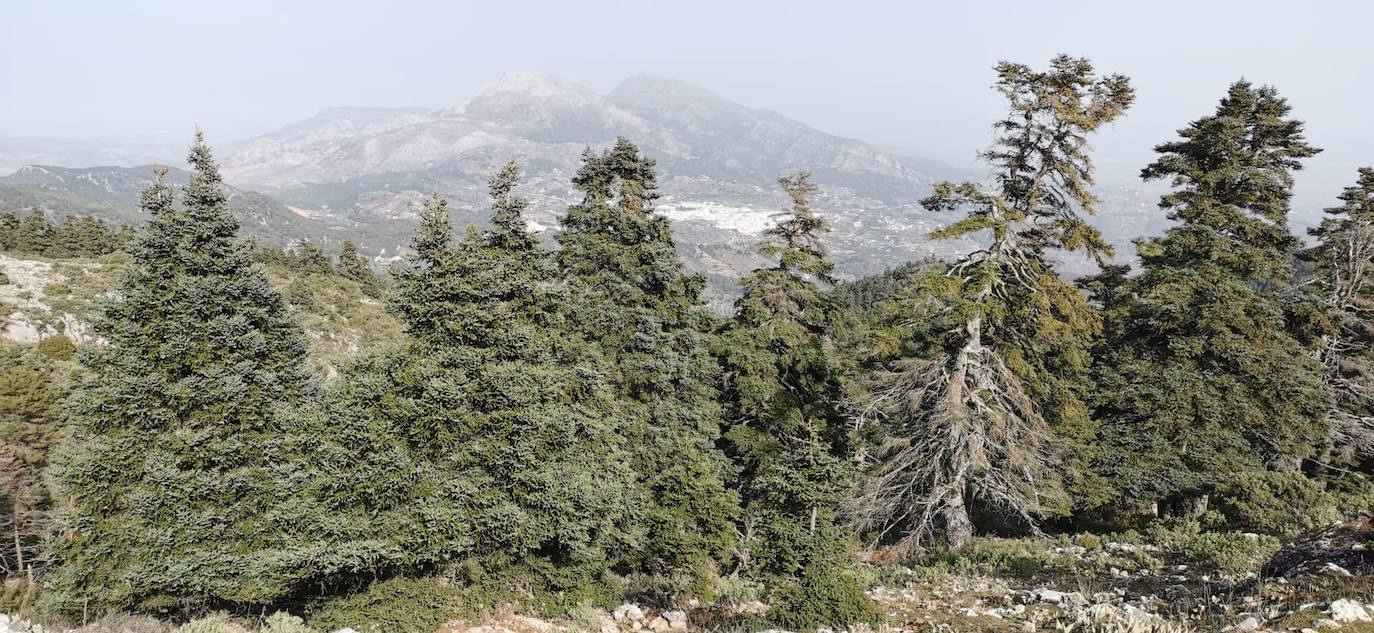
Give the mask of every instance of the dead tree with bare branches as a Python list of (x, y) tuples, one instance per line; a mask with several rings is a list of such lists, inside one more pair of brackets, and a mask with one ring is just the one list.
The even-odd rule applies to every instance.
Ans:
[(1339, 197), (1342, 204), (1325, 210), (1328, 217), (1309, 232), (1321, 242), (1306, 254), (1319, 266), (1315, 280), (1319, 285), (1332, 321), (1328, 332), (1323, 336), (1320, 351), (1327, 386), (1333, 397), (1327, 420), (1329, 435), (1329, 460), (1350, 464), (1374, 458), (1374, 168), (1360, 168), (1357, 183), (1345, 189)]
[(887, 430), (884, 443), (874, 449), (878, 459), (847, 509), (858, 530), (907, 554), (937, 546), (961, 548), (972, 540), (971, 504), (1006, 514), (1032, 527), (1045, 509), (1063, 505), (1063, 480), (1055, 424), (1084, 409), (1055, 368), (1087, 365), (1087, 346), (1099, 323), (1081, 295), (1054, 273), (1048, 258), (1051, 250), (1081, 251), (1101, 260), (1110, 256), (1110, 248), (1084, 217), (1096, 211), (1087, 135), (1121, 116), (1133, 101), (1133, 90), (1124, 75), (1098, 76), (1088, 60), (1059, 55), (1044, 72), (1008, 62), (998, 64), (996, 89), (1009, 100), (1009, 115), (995, 124), (998, 135), (994, 146), (980, 156), (996, 169), (993, 184), (940, 183), (922, 205), (932, 211), (967, 210), (967, 217), (932, 234), (937, 240), (982, 236), (987, 245), (963, 257), (942, 274), (926, 278), (908, 319), (910, 327), (938, 324), (943, 334), (934, 354), (898, 359), (869, 376), (868, 397), (857, 414), (861, 424), (877, 424)]

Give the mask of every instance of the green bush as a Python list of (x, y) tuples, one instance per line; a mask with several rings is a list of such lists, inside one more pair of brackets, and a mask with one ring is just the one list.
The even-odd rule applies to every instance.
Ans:
[(1088, 533), (1079, 535), (1074, 539), (1077, 545), (1091, 551), (1095, 551), (1101, 549), (1103, 545), (1103, 540), (1099, 535)]
[(459, 589), (440, 577), (423, 578), (398, 578), (376, 582), (363, 591), (329, 600), (310, 621), (314, 628), (328, 631), (350, 628), (367, 633), (431, 633), (445, 623), (462, 615)]
[(124, 613), (115, 613), (102, 616), (89, 623), (78, 630), (82, 633), (174, 633), (177, 628), (173, 625), (148, 615)]
[(76, 347), (70, 339), (62, 334), (56, 335), (44, 338), (38, 343), (37, 350), (40, 354), (50, 359), (66, 361), (71, 360), (74, 356), (76, 351)]
[(1265, 472), (1239, 475), (1226, 481), (1215, 494), (1215, 506), (1224, 518), (1226, 526), (1231, 529), (1283, 536), (1290, 536), (1325, 526), (1340, 518), (1336, 500), (1321, 484), (1300, 473)]
[(1335, 506), (1342, 512), (1357, 511), (1367, 511), (1374, 507), (1374, 479), (1360, 473), (1349, 473), (1329, 474), (1324, 482), (1334, 501)]
[(41, 589), (40, 584), (28, 582), (22, 578), (12, 578), (4, 581), (0, 589), (0, 612), (23, 615), (28, 613), (32, 607)]
[(1280, 547), (1280, 541), (1272, 536), (1234, 532), (1204, 532), (1197, 520), (1159, 521), (1149, 527), (1146, 533), (1146, 540), (1169, 553), (1181, 557), (1194, 564), (1234, 574), (1253, 570), (1274, 554)]
[(805, 571), (800, 579), (789, 579), (774, 586), (772, 594), (774, 608), (769, 611), (769, 619), (787, 630), (813, 631), (822, 627), (850, 627), (857, 624), (877, 625), (881, 618), (856, 577), (840, 570), (822, 568)]
[(246, 628), (233, 622), (225, 614), (213, 614), (209, 616), (191, 621), (177, 628), (175, 633), (249, 633)]
[(302, 619), (286, 612), (277, 612), (267, 618), (261, 633), (315, 633), (315, 630), (306, 625)]
[(979, 538), (967, 549), (941, 554), (932, 562), (945, 561), (957, 572), (966, 573), (975, 569), (985, 573), (1004, 574), (1017, 577), (1030, 577), (1062, 566), (1064, 561), (1050, 552), (1048, 542), (1038, 539)]
[(1275, 554), (1281, 545), (1277, 538), (1266, 535), (1259, 535), (1230, 532), (1205, 532), (1187, 542), (1181, 552), (1190, 559), (1200, 564), (1206, 565), (1228, 573), (1240, 573), (1253, 570)]

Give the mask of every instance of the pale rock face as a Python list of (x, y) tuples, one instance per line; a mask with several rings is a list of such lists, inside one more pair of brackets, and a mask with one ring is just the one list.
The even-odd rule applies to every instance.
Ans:
[(0, 254), (0, 270), (9, 278), (9, 284), (0, 285), (0, 303), (10, 306), (12, 313), (0, 320), (0, 338), (26, 343), (35, 343), (47, 337), (62, 333), (77, 344), (97, 342), (101, 340), (91, 331), (90, 326), (73, 315), (65, 313), (54, 313), (45, 294), (45, 290), (49, 285), (65, 281), (65, 277), (53, 270), (52, 263), (34, 260), (27, 260)]
[(1331, 603), (1329, 610), (1332, 619), (1339, 623), (1360, 622), (1374, 621), (1374, 612), (1364, 604), (1356, 600), (1350, 599), (1340, 599)]

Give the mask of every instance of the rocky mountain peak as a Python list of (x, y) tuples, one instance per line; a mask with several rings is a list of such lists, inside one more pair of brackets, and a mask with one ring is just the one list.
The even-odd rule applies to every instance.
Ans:
[(507, 127), (534, 141), (561, 143), (603, 143), (621, 135), (635, 137), (651, 144), (665, 144), (665, 140), (648, 122), (621, 108), (607, 98), (585, 87), (542, 74), (529, 72), (508, 72), (473, 97), (463, 108), (463, 113), (475, 120)]
[(470, 100), (469, 105), (495, 99), (548, 100), (576, 103), (583, 102), (595, 102), (603, 99), (600, 95), (585, 87), (544, 74), (526, 71), (515, 71), (505, 73), (482, 89)]
[(649, 74), (637, 74), (624, 80), (607, 95), (611, 101), (628, 108), (687, 107), (710, 107), (717, 108), (725, 106), (742, 109), (746, 109), (704, 88), (680, 80)]

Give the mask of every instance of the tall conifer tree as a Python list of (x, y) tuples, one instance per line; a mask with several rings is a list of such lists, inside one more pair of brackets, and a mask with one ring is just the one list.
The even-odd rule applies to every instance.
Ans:
[(57, 598), (67, 608), (157, 609), (179, 604), (268, 603), (291, 591), (294, 575), (285, 559), (291, 520), (280, 513), (275, 470), (284, 467), (272, 452), (284, 433), (280, 408), (300, 404), (312, 393), (303, 334), (261, 270), (251, 266), (246, 244), (238, 239), (238, 221), (228, 209), (217, 166), (199, 132), (189, 154), (193, 174), (177, 205), (163, 169), (143, 195), (142, 205), (152, 218), (134, 243), (116, 298), (107, 303), (95, 329), (108, 343), (85, 356), (90, 375), (70, 400), (75, 437), (60, 471), (61, 496), (66, 506), (56, 547), (64, 562), (53, 578)]
[(1313, 350), (1294, 337), (1289, 307), (1302, 297), (1283, 290), (1291, 277), (1290, 261), (1298, 242), (1287, 226), (1294, 170), (1317, 151), (1302, 136), (1303, 123), (1288, 117), (1290, 106), (1273, 90), (1243, 81), (1233, 84), (1213, 114), (1198, 119), (1179, 132), (1181, 139), (1157, 146), (1158, 159), (1141, 172), (1145, 180), (1168, 179), (1174, 188), (1159, 204), (1178, 225), (1137, 247), (1144, 272), (1133, 279), (1115, 278), (1124, 288), (1109, 289), (1106, 336), (1097, 368), (1096, 415), (1103, 423), (1104, 471), (1116, 480), (1124, 498), (1136, 502), (1163, 501), (1166, 509), (1188, 514), (1205, 508), (1206, 495), (1225, 477), (1272, 468), (1291, 469), (1323, 438), (1322, 423), (1330, 401), (1322, 384), (1322, 372)]
[(1333, 320), (1332, 326), (1322, 339), (1321, 356), (1327, 385), (1334, 399), (1327, 417), (1330, 457), (1346, 463), (1374, 460), (1374, 168), (1366, 167), (1359, 170), (1356, 183), (1344, 189), (1339, 197), (1341, 205), (1324, 209), (1328, 217), (1309, 232), (1320, 241), (1304, 255), (1316, 264), (1319, 293)]
[[(383, 462), (370, 463), (378, 481), (396, 480), (406, 490), (386, 512), (396, 520), (396, 534), (379, 534), (379, 538), (399, 538), (421, 556), (405, 561), (403, 566), (465, 561), (492, 581), (527, 585), (532, 571), (540, 587), (575, 597), (596, 586), (602, 572), (617, 562), (622, 552), (637, 545), (637, 489), (624, 447), (608, 365), (592, 346), (571, 335), (560, 309), (566, 298), (551, 255), (527, 229), (523, 214), (526, 202), (513, 193), (520, 173), (512, 162), (494, 174), (489, 184), (493, 204), (492, 229), (470, 229), (454, 243), (446, 204), (437, 196), (423, 215), (415, 241), (416, 257), (399, 275), (394, 308), (407, 322), (409, 341), (401, 352), (370, 362), (341, 388), (335, 416), (348, 428), (373, 429), (378, 444), (406, 454), (405, 473), (390, 477)], [(363, 486), (375, 478), (370, 475), (356, 479)], [(445, 525), (438, 533), (431, 528), (436, 519)]]
[(641, 566), (657, 572), (692, 571), (700, 578), (731, 544), (737, 502), (724, 486), (727, 462), (715, 445), (720, 432), (721, 413), (716, 390), (719, 368), (710, 354), (707, 338), (712, 318), (699, 298), (705, 279), (685, 271), (676, 253), (668, 220), (653, 212), (652, 204), (658, 196), (654, 160), (644, 157), (630, 141), (621, 138), (605, 152), (586, 151), (574, 182), (585, 198), (562, 218), (560, 265), (571, 287), (567, 310), (582, 335), (596, 342), (613, 364), (612, 384), (625, 406), (626, 432), (634, 452), (634, 466), (650, 502), (646, 514), (648, 533), (640, 559)]
[(1085, 220), (1096, 208), (1087, 136), (1122, 115), (1134, 99), (1132, 89), (1124, 76), (1097, 77), (1089, 61), (1059, 55), (1043, 73), (1009, 61), (999, 64), (997, 88), (1009, 101), (1009, 116), (995, 124), (1000, 133), (995, 146), (981, 156), (995, 167), (996, 185), (939, 183), (922, 205), (936, 211), (968, 210), (968, 217), (934, 233), (937, 238), (987, 235), (987, 245), (960, 259), (946, 273), (925, 277), (920, 312), (906, 315), (907, 322), (928, 324), (920, 336), (941, 341), (929, 357), (907, 357), (876, 373), (869, 384), (874, 396), (864, 413), (885, 423), (894, 437), (890, 453), (867, 479), (853, 509), (858, 525), (907, 550), (928, 547), (940, 536), (947, 547), (964, 547), (974, 532), (969, 509), (972, 500), (1033, 525), (1037, 516), (1065, 508), (1063, 485), (1064, 449), (1081, 448), (1092, 435), (1075, 382), (1088, 363), (1087, 350), (1100, 323), (1079, 294), (1053, 271), (1046, 256), (1051, 249), (1082, 251), (1099, 258), (1111, 252), (1098, 231)]
[(343, 277), (357, 282), (361, 285), (364, 292), (374, 296), (380, 293), (382, 283), (366, 258), (359, 254), (356, 244), (350, 240), (344, 240), (334, 269), (337, 274)]
[(837, 506), (854, 483), (847, 429), (840, 407), (842, 399), (841, 362), (830, 332), (837, 322), (834, 306), (822, 295), (820, 284), (832, 284), (832, 266), (821, 240), (829, 228), (809, 206), (816, 188), (805, 171), (779, 179), (793, 203), (758, 249), (776, 264), (756, 271), (741, 281), (745, 293), (736, 303), (736, 315), (719, 337), (718, 349), (725, 371), (725, 396), (731, 425), (726, 437), (741, 470), (736, 479), (744, 500), (741, 550), (747, 552), (746, 572), (765, 581), (779, 601), (780, 624), (794, 628), (848, 624), (875, 619), (875, 613), (851, 570), (855, 547), (847, 531), (836, 523)]

